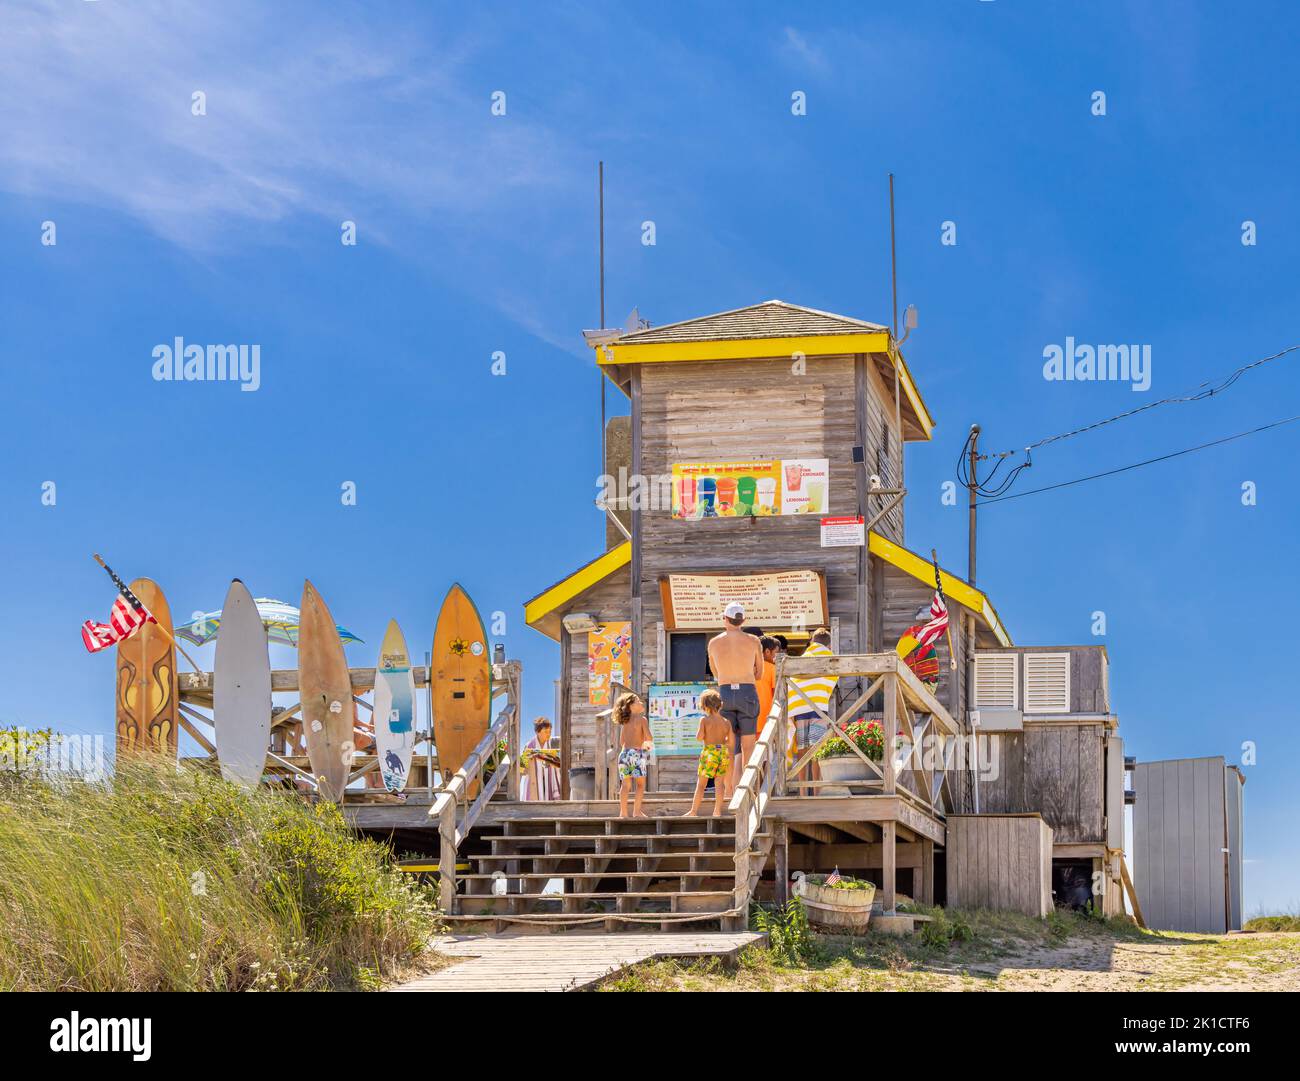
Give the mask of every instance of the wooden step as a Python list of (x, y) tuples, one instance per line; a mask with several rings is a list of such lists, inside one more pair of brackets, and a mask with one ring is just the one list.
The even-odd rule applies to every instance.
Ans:
[(630, 900), (671, 902), (685, 898), (694, 901), (705, 899), (729, 899), (733, 897), (734, 890), (722, 890), (652, 891), (645, 890), (624, 892), (597, 891), (547, 894), (469, 894), (458, 897), (464, 907), (473, 907), (479, 905), (496, 903), (507, 904), (512, 901), (546, 902), (583, 901), (625, 901)]
[[(702, 879), (734, 877), (734, 867), (723, 871), (575, 871), (563, 873), (528, 872), (520, 873), (499, 872), (506, 881), (519, 879), (548, 881), (556, 879), (577, 878), (653, 878), (666, 879), (697, 878)], [(475, 873), (457, 875), (457, 881), (485, 881), (489, 882), (497, 880), (497, 873), (491, 874)]]
[[(478, 854), (461, 857), (475, 862), (546, 861), (588, 860), (597, 857), (618, 860), (644, 859), (647, 855), (641, 851), (624, 853), (612, 852), (591, 853), (571, 852), (557, 853)], [(710, 851), (701, 851), (684, 848), (682, 850), (653, 853), (656, 857), (668, 859), (711, 859), (734, 860), (734, 849), (722, 849)]]
[(552, 830), (535, 830), (526, 832), (508, 831), (486, 833), (482, 836), (524, 840), (561, 839), (588, 840), (600, 839), (615, 840), (633, 839), (638, 840), (667, 837), (702, 836), (733, 839), (735, 835), (734, 830), (710, 830), (690, 829), (687, 825), (661, 830), (621, 830), (609, 832), (590, 829)]
[[(688, 912), (619, 913), (613, 912), (579, 913), (538, 913), (516, 914), (521, 925), (536, 923), (563, 925), (599, 922), (603, 920), (607, 927), (622, 922), (623, 917), (642, 917), (642, 919), (630, 919), (625, 922), (629, 930), (653, 928), (657, 921), (661, 925), (691, 923), (732, 918), (723, 916), (721, 911)], [(444, 915), (439, 918), (447, 924), (466, 923), (494, 923), (506, 925), (512, 922), (512, 914), (502, 913), (483, 913)]]

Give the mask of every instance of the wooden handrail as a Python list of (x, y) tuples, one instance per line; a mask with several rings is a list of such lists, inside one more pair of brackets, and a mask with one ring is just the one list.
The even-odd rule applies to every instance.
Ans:
[(850, 654), (825, 657), (804, 657), (788, 658), (785, 673), (788, 678), (824, 676), (828, 675), (840, 678), (874, 678), (888, 674), (895, 674), (904, 694), (915, 709), (933, 716), (937, 725), (950, 735), (958, 735), (964, 731), (964, 723), (952, 717), (946, 709), (920, 681), (902, 659), (892, 653)]
[[(513, 745), (518, 739), (511, 734), (517, 729), (514, 704), (502, 710), (462, 765), (436, 794), (427, 816), (437, 820), (440, 838), (439, 879), (439, 908), (450, 914), (456, 910), (456, 852), (476, 823), (486, 805), (509, 774), (515, 770), (518, 751)], [(485, 781), (481, 775), (497, 751), (504, 736), (508, 749), (496, 761), (492, 776)], [(479, 791), (472, 803), (468, 802), (472, 778), (479, 782)]]
[(735, 868), (733, 906), (742, 911), (748, 903), (750, 894), (751, 852), (755, 835), (760, 832), (772, 793), (783, 788), (786, 762), (785, 754), (788, 713), (786, 698), (786, 682), (783, 675), (785, 656), (778, 659), (774, 683), (782, 708), (778, 718), (768, 717), (748, 760), (745, 764), (729, 805), (735, 824), (734, 864)]

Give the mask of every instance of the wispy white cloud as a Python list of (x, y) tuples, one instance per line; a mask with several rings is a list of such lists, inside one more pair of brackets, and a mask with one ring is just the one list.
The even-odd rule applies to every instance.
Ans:
[[(368, 239), (400, 237), (407, 226), (448, 215), (509, 228), (500, 197), (515, 188), (540, 189), (569, 184), (571, 165), (560, 138), (543, 124), (490, 117), (488, 95), (467, 74), (479, 45), (470, 36), (441, 30), (434, 42), (324, 11), (305, 22), (290, 18), (284, 8), (226, 0), (221, 4), (150, 2), (63, 3), (8, 0), (0, 14), (0, 190), (102, 206), (139, 219), (164, 238), (194, 249), (221, 247), (235, 234), (297, 214), (362, 219)], [(206, 94), (206, 116), (191, 114), (193, 91)]]
[(808, 40), (806, 36), (795, 28), (787, 26), (784, 30), (784, 40), (782, 46), (784, 53), (815, 72), (821, 73), (826, 67), (827, 61), (824, 52)]

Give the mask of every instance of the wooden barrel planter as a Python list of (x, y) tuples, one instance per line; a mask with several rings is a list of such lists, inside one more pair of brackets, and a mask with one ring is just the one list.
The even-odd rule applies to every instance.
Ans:
[(809, 922), (825, 930), (843, 934), (863, 934), (867, 930), (876, 889), (873, 884), (868, 883), (865, 888), (846, 889), (826, 886), (807, 877), (804, 881), (803, 901), (807, 912)]

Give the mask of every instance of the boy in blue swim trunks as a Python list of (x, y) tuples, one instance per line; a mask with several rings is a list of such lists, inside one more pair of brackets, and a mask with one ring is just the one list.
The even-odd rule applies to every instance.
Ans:
[(649, 766), (649, 756), (652, 745), (652, 738), (643, 702), (635, 693), (625, 693), (619, 697), (614, 706), (613, 719), (621, 728), (620, 750), (617, 762), (620, 781), (620, 818), (628, 818), (628, 797), (630, 789), (635, 786), (633, 817), (650, 817), (643, 813), (642, 806)]

